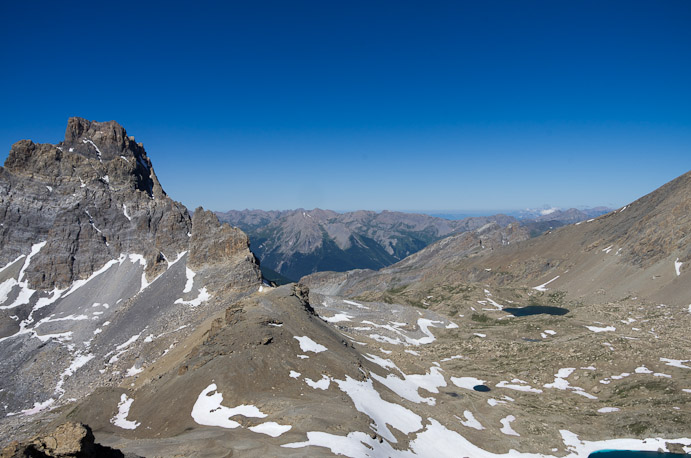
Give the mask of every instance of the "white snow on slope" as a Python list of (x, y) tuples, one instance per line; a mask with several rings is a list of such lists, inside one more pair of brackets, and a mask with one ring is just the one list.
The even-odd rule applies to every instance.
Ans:
[(322, 378), (316, 382), (309, 378), (305, 378), (305, 381), (307, 385), (314, 389), (326, 390), (329, 387), (331, 379), (327, 376), (322, 374)]
[(102, 154), (98, 148), (92, 140), (88, 139), (82, 139), (82, 142), (85, 144), (90, 144), (96, 149), (98, 156), (99, 161), (102, 163)]
[(19, 412), (13, 412), (5, 414), (7, 417), (14, 416), (20, 414), (23, 416), (28, 416), (36, 414), (45, 410), (50, 409), (50, 406), (56, 401), (52, 398), (49, 399), (41, 403), (35, 402), (33, 408), (23, 410)]
[(512, 415), (508, 415), (508, 416), (500, 420), (502, 427), (499, 431), (507, 435), (520, 436), (511, 426), (510, 423), (514, 421), (515, 417)]
[(141, 368), (137, 368), (135, 364), (127, 370), (125, 376), (128, 377), (132, 377), (142, 372), (143, 372), (144, 369), (140, 367)]
[(18, 280), (10, 279), (3, 283), (4, 286), (0, 286), (3, 291), (6, 300), (9, 293), (14, 286), (19, 286), (21, 289), (18, 295), (12, 304), (0, 306), (0, 309), (10, 309), (21, 305), (28, 304), (35, 291), (28, 286), (28, 280), (24, 280), (25, 273), (29, 266), (32, 258), (48, 243), (44, 241), (34, 244), (32, 247), (30, 253), (26, 258), (24, 263), (18, 275)]
[(464, 416), (467, 420), (463, 420), (458, 417), (455, 418), (459, 419), (462, 425), (468, 427), (478, 430), (486, 429), (482, 425), (474, 416), (470, 410), (464, 410)]
[(598, 413), (607, 413), (620, 411), (620, 409), (615, 407), (604, 407), (597, 410)]
[[(492, 453), (477, 446), (459, 434), (448, 429), (433, 418), (428, 418), (430, 424), (410, 442), (410, 450), (395, 450), (386, 442), (381, 443), (362, 432), (352, 432), (345, 436), (341, 436), (322, 432), (308, 432), (306, 441), (281, 445), (288, 448), (300, 448), (310, 446), (322, 446), (336, 453), (353, 458), (370, 457), (412, 458), (419, 457), (452, 458), (464, 457), (481, 458), (556, 458), (550, 455), (531, 453), (523, 453), (512, 449), (505, 453)], [(643, 439), (611, 439), (599, 441), (584, 441), (579, 439), (577, 435), (566, 430), (559, 430), (567, 453), (560, 458), (583, 458), (595, 451), (607, 449), (654, 451), (658, 449), (667, 450), (666, 443), (671, 442), (681, 443), (687, 447), (691, 444), (691, 439), (686, 438), (670, 439), (653, 438)]]
[(126, 394), (122, 393), (120, 402), (118, 405), (118, 413), (109, 421), (114, 425), (124, 429), (135, 430), (140, 424), (139, 422), (127, 420), (127, 416), (129, 415), (129, 411), (134, 400), (133, 398), (129, 398)]
[(565, 379), (570, 376), (575, 370), (575, 368), (560, 368), (555, 376), (555, 380), (551, 383), (545, 384), (544, 387), (547, 388), (553, 388), (563, 390), (568, 390), (580, 395), (586, 397), (590, 399), (597, 399), (597, 397), (585, 392), (584, 388), (571, 386), (569, 381)]
[(679, 276), (680, 276), (681, 272), (681, 267), (683, 264), (681, 261), (680, 263), (678, 257), (674, 263), (676, 275)]
[(402, 372), (391, 360), (382, 358), (376, 355), (370, 354), (368, 353), (363, 355), (364, 358), (374, 363), (387, 370), (391, 369), (395, 369), (402, 373)]
[(74, 281), (69, 290), (62, 297), (66, 297), (72, 294), (76, 291), (83, 286), (88, 283), (96, 277), (105, 272), (112, 266), (116, 264), (121, 264), (125, 261), (127, 257), (123, 254), (117, 259), (111, 260), (107, 262), (99, 269), (91, 274), (88, 278)]
[(247, 428), (254, 432), (268, 435), (272, 437), (277, 437), (290, 430), (293, 427), (289, 425), (281, 425), (275, 422), (267, 422), (254, 426)]
[(303, 352), (310, 352), (319, 353), (327, 350), (328, 348), (315, 342), (307, 336), (294, 336), (295, 339), (299, 341), (300, 347)]
[(497, 387), (506, 388), (518, 391), (537, 393), (542, 393), (543, 391), (541, 389), (533, 388), (524, 381), (519, 379), (512, 379), (510, 383), (505, 381), (501, 381), (495, 385)]
[(548, 290), (549, 289), (545, 286), (554, 281), (560, 277), (558, 274), (557, 276), (547, 282), (532, 288), (533, 289), (539, 291), (543, 291), (543, 292)]
[(65, 391), (63, 387), (66, 378), (72, 376), (78, 369), (82, 367), (92, 359), (96, 356), (91, 353), (84, 355), (78, 352), (75, 358), (68, 367), (61, 373), (60, 378), (53, 393), (62, 395)]
[(359, 381), (346, 376), (346, 380), (333, 380), (352, 400), (357, 410), (369, 416), (374, 422), (373, 429), (381, 436), (391, 442), (395, 443), (398, 441), (388, 428), (389, 425), (405, 434), (420, 430), (422, 426), (422, 418), (416, 414), (402, 406), (383, 400), (372, 384), (372, 380)]
[(596, 333), (605, 332), (611, 332), (616, 331), (616, 328), (612, 326), (601, 327), (591, 326), (584, 326), (591, 331)]
[(369, 307), (363, 305), (353, 301), (347, 300), (343, 300), (344, 303), (355, 306), (362, 309), (369, 309)]
[(373, 379), (384, 385), (401, 397), (409, 401), (416, 403), (425, 403), (431, 406), (436, 404), (435, 398), (431, 397), (422, 397), (419, 393), (420, 388), (432, 393), (439, 393), (438, 388), (448, 386), (442, 374), (442, 369), (433, 366), (426, 374), (415, 374), (407, 375), (402, 373), (403, 379), (391, 374), (384, 378), (374, 373), (370, 374)]
[(182, 298), (178, 298), (174, 303), (178, 304), (187, 305), (193, 307), (197, 307), (211, 298), (210, 294), (207, 291), (206, 287), (202, 287), (202, 288), (198, 290), (198, 296), (192, 300), (186, 301)]
[(331, 317), (321, 317), (326, 321), (332, 323), (334, 323), (346, 321), (350, 321), (354, 317), (345, 313), (339, 313)]
[(217, 391), (217, 385), (213, 383), (200, 393), (192, 409), (191, 415), (197, 424), (208, 426), (217, 426), (230, 429), (237, 428), (241, 424), (229, 418), (238, 414), (247, 417), (263, 418), (267, 416), (254, 406), (242, 405), (232, 408), (226, 407), (221, 404), (223, 400), (223, 395)]
[(688, 366), (682, 363), (686, 363), (691, 362), (691, 360), (678, 360), (666, 358), (660, 358), (660, 361), (664, 362), (667, 364), (665, 365), (681, 368), (691, 369), (691, 366)]
[(188, 293), (192, 291), (192, 289), (194, 282), (194, 278), (196, 274), (194, 271), (193, 271), (188, 267), (186, 267), (186, 283), (184, 288), (183, 293)]
[(474, 377), (451, 377), (450, 379), (452, 383), (458, 387), (463, 388), (470, 390), (473, 390), (473, 386), (482, 385), (486, 383), (485, 381)]

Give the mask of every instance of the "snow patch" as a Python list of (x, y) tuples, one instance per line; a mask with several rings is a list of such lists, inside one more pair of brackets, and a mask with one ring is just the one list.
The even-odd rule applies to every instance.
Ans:
[(432, 397), (422, 397), (419, 393), (419, 389), (421, 388), (431, 393), (439, 393), (438, 387), (445, 387), (447, 384), (440, 368), (436, 367), (431, 367), (429, 371), (424, 374), (415, 374), (407, 375), (401, 372), (403, 379), (391, 374), (384, 378), (372, 372), (371, 377), (391, 390), (401, 397), (409, 401), (416, 403), (425, 403), (431, 406), (436, 405), (436, 400)]
[(502, 427), (500, 430), (504, 435), (521, 436), (511, 427), (510, 423), (514, 421), (515, 417), (512, 415), (508, 415), (508, 416), (500, 420)]
[(510, 383), (505, 381), (501, 381), (495, 385), (496, 387), (505, 388), (514, 390), (519, 391), (536, 393), (540, 393), (544, 392), (541, 389), (533, 388), (524, 381), (519, 379), (512, 379)]
[[(0, 306), (0, 309), (10, 309), (21, 305), (28, 304), (35, 291), (28, 286), (28, 280), (24, 280), (25, 273), (29, 266), (32, 258), (46, 245), (47, 241), (43, 241), (33, 245), (29, 254), (26, 258), (18, 276), (18, 280), (10, 279), (3, 283), (4, 286), (0, 286), (1, 293), (7, 301), (7, 297), (13, 286), (19, 286), (21, 289), (17, 297), (12, 304), (8, 305)], [(20, 256), (12, 263), (4, 267), (6, 268), (21, 258)]]
[(203, 303), (208, 301), (211, 297), (207, 291), (206, 286), (198, 290), (198, 296), (192, 300), (186, 301), (182, 298), (178, 298), (174, 303), (177, 304), (187, 305), (193, 307), (198, 307)]
[(605, 332), (611, 332), (616, 331), (616, 328), (613, 326), (600, 327), (592, 326), (585, 326), (587, 329), (591, 331), (596, 333)]
[(300, 347), (303, 352), (310, 352), (319, 353), (327, 350), (328, 348), (315, 342), (307, 336), (294, 336), (295, 339), (299, 341)]
[(388, 441), (394, 443), (398, 441), (388, 428), (388, 425), (400, 431), (405, 435), (420, 430), (422, 426), (422, 418), (416, 414), (402, 406), (383, 400), (380, 395), (373, 387), (371, 378), (360, 382), (347, 376), (345, 380), (334, 380), (342, 391), (350, 397), (354, 404), (356, 409), (370, 417), (374, 423), (373, 427), (374, 431)]
[(214, 382), (204, 389), (200, 394), (192, 409), (191, 415), (196, 423), (206, 426), (217, 426), (230, 429), (237, 428), (241, 424), (230, 419), (231, 416), (240, 415), (247, 417), (263, 418), (267, 416), (254, 406), (241, 405), (237, 407), (233, 408), (226, 407), (221, 404), (223, 400), (223, 395), (217, 391), (217, 385)]
[(474, 416), (471, 411), (465, 409), (464, 413), (465, 421), (456, 416), (457, 419), (459, 419), (462, 425), (471, 428), (478, 430), (486, 429), (482, 425)]
[(267, 422), (254, 426), (247, 428), (254, 432), (268, 435), (272, 437), (277, 437), (290, 430), (293, 427), (289, 425), (281, 425), (275, 422)]
[(545, 286), (554, 281), (560, 277), (558, 274), (557, 276), (547, 282), (532, 288), (533, 289), (539, 291), (543, 291), (543, 292), (548, 290), (549, 289)]
[(545, 384), (544, 387), (547, 388), (553, 388), (563, 390), (568, 390), (580, 395), (586, 397), (590, 399), (597, 399), (597, 397), (585, 392), (584, 388), (571, 386), (569, 381), (565, 379), (570, 376), (575, 370), (575, 368), (560, 368), (555, 376), (555, 380), (551, 383)]
[(188, 293), (192, 291), (194, 280), (196, 273), (193, 271), (188, 267), (186, 267), (186, 283), (184, 288), (183, 293)]
[(691, 362), (691, 360), (678, 360), (666, 358), (660, 358), (660, 361), (664, 362), (667, 364), (665, 365), (681, 368), (691, 369), (691, 367), (684, 364), (682, 363), (686, 363)]
[(142, 368), (137, 368), (136, 365), (134, 365), (128, 369), (125, 375), (127, 377), (132, 377), (142, 372), (143, 372), (144, 369)]
[(120, 401), (118, 405), (118, 413), (109, 421), (114, 425), (124, 429), (135, 430), (140, 424), (139, 422), (127, 420), (127, 416), (129, 415), (129, 411), (134, 400), (133, 398), (129, 398), (124, 392), (121, 396)]
[(354, 317), (344, 313), (339, 313), (331, 317), (321, 317), (326, 321), (332, 323), (334, 323), (346, 321), (350, 321)]
[(452, 383), (458, 387), (463, 388), (470, 390), (473, 390), (473, 386), (482, 385), (486, 383), (485, 381), (474, 377), (451, 377), (450, 379)]
[(329, 387), (331, 380), (328, 376), (322, 374), (322, 378), (316, 382), (309, 378), (305, 378), (305, 383), (306, 381), (307, 385), (314, 389), (326, 390)]
[(92, 359), (96, 356), (92, 354), (83, 355), (78, 352), (75, 358), (71, 363), (70, 366), (61, 373), (60, 378), (58, 382), (54, 391), (55, 394), (59, 394), (61, 395), (65, 393), (63, 386), (66, 378), (72, 376), (78, 369), (82, 367)]
[(620, 411), (620, 409), (615, 407), (605, 407), (598, 409), (597, 413), (605, 413), (616, 412)]

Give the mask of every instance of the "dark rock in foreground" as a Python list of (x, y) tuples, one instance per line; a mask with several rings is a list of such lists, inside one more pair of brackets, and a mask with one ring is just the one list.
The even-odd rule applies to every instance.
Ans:
[(69, 422), (59, 426), (53, 431), (47, 434), (38, 436), (23, 442), (14, 442), (0, 451), (0, 458), (23, 458), (28, 457), (37, 458), (138, 458), (137, 455), (124, 454), (118, 450), (100, 445), (96, 443), (91, 428), (87, 425)]

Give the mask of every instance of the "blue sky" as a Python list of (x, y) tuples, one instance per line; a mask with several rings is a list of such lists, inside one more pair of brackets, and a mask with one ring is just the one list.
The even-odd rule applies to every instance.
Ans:
[(118, 3), (3, 2), (0, 6), (0, 145), (3, 161), (12, 143), (22, 138), (54, 143), (62, 140), (67, 118), (74, 115), (101, 121), (115, 119), (142, 141), (168, 194), (192, 208), (199, 205), (216, 210), (310, 208), (396, 210), (503, 210), (548, 205), (564, 207), (627, 204), (691, 168), (691, 2), (683, 1), (541, 1), (359, 2), (305, 1)]

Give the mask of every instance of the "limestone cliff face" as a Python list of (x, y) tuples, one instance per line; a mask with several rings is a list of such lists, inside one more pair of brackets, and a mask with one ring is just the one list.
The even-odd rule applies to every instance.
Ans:
[(238, 230), (234, 237), (229, 237), (225, 229), (207, 219), (202, 223), (212, 229), (198, 231), (198, 237), (191, 237), (192, 221), (185, 207), (167, 196), (160, 184), (144, 148), (116, 122), (96, 122), (78, 118), (69, 118), (64, 141), (56, 145), (34, 143), (29, 140), (22, 140), (13, 145), (4, 167), (0, 169), (0, 264), (4, 265), (22, 255), (27, 255), (38, 242), (46, 242), (32, 259), (25, 277), (32, 288), (49, 289), (66, 286), (77, 279), (86, 277), (109, 260), (116, 258), (122, 253), (144, 254), (149, 278), (161, 271), (165, 263), (188, 249), (191, 238), (200, 246), (205, 245), (197, 240), (215, 234), (224, 240), (209, 243), (225, 243), (224, 250), (209, 257), (209, 250), (199, 256), (218, 263), (224, 256), (233, 257), (235, 249), (242, 249), (244, 257), (253, 259), (248, 249), (247, 237)]
[(62, 404), (88, 394), (93, 387), (120, 383), (130, 368), (148, 366), (204, 320), (236, 300), (257, 291), (262, 279), (245, 233), (220, 223), (212, 213), (198, 209), (193, 220), (184, 206), (165, 195), (144, 149), (115, 122), (100, 123), (72, 117), (69, 122), (64, 142), (53, 145), (22, 140), (13, 146), (4, 167), (0, 167), (0, 382), (0, 444), (7, 435), (3, 430), (14, 415), (2, 415), (22, 411), (37, 403), (43, 405)]
[(227, 224), (221, 224), (215, 214), (200, 207), (194, 213), (192, 220), (192, 232), (190, 240), (190, 251), (187, 265), (194, 270), (206, 271), (210, 287), (217, 289), (241, 288), (256, 284), (261, 281), (258, 261), (249, 249), (250, 241), (244, 232)]

